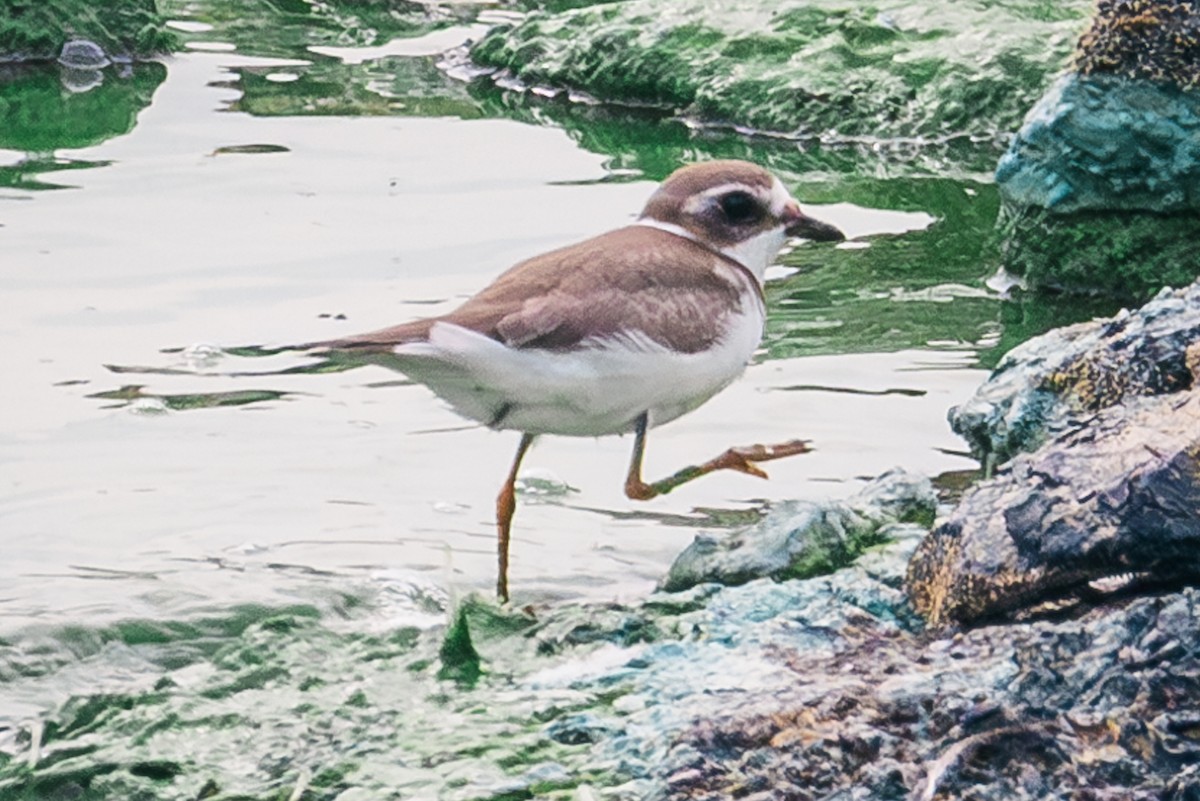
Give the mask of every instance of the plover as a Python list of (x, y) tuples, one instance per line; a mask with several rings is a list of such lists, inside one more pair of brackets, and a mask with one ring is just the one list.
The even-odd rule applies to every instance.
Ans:
[(845, 238), (837, 228), (807, 216), (778, 179), (760, 166), (741, 161), (712, 161), (682, 167), (661, 183), (633, 224), (518, 263), (450, 313), (309, 346), (331, 352), (335, 358), (370, 361), (394, 368), (430, 388), (459, 414), (492, 428), (522, 432), (517, 452), (496, 502), (498, 557), (497, 595), (508, 600), (508, 552), (518, 470), (525, 454), (537, 435), (595, 436), (634, 433), (633, 454), (624, 486), (628, 497), (645, 501), (700, 476), (723, 468), (766, 477), (756, 463), (807, 451), (805, 441), (730, 449), (714, 459), (650, 484), (641, 479), (641, 466), (647, 431), (697, 408), (741, 375), (761, 341), (765, 318), (763, 276), (788, 237), (834, 242)]

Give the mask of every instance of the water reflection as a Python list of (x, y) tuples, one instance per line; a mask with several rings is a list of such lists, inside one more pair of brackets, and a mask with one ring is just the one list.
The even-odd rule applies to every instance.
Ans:
[(156, 410), (169, 411), (180, 411), (192, 409), (238, 406), (284, 399), (296, 393), (268, 390), (242, 390), (205, 393), (159, 394), (145, 391), (144, 385), (126, 385), (116, 389), (86, 395), (90, 398), (113, 401), (102, 408), (133, 407), (136, 411), (149, 412)]
[(4, 123), (0, 128), (0, 148), (44, 155), (62, 149), (77, 149), (97, 144), (132, 130), (139, 113), (149, 105), (155, 91), (166, 78), (166, 66), (157, 62), (106, 68), (107, 78), (84, 92), (63, 91), (64, 76), (71, 80), (73, 71), (54, 65), (0, 65), (0, 105), (4, 110)]

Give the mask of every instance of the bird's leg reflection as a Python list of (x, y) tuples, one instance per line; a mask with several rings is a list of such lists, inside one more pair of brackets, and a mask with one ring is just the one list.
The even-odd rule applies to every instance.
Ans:
[(685, 467), (670, 476), (647, 485), (641, 478), (641, 472), (649, 414), (643, 413), (638, 419), (635, 430), (635, 440), (630, 466), (625, 485), (625, 494), (631, 499), (646, 500), (665, 494), (698, 477), (720, 470), (733, 470), (764, 478), (768, 476), (756, 463), (804, 453), (811, 451), (807, 440), (793, 440), (773, 446), (756, 445), (730, 448), (720, 455), (699, 465)]
[(522, 437), (508, 477), (496, 500), (496, 516), (498, 540), (498, 561), (497, 596), (501, 602), (507, 602), (509, 598), (507, 576), (508, 570), (511, 521), (516, 508), (515, 484), (522, 459), (534, 440), (534, 434), (524, 433)]

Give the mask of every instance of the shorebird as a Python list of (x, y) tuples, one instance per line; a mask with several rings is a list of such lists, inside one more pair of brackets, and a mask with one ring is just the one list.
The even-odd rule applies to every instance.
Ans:
[(712, 161), (681, 167), (658, 186), (633, 224), (520, 262), (450, 313), (309, 346), (335, 358), (384, 364), (427, 386), (460, 415), (495, 429), (521, 432), (517, 453), (495, 503), (498, 544), (497, 596), (507, 602), (510, 530), (515, 508), (515, 484), (523, 457), (538, 435), (594, 436), (634, 433), (633, 451), (625, 482), (625, 495), (636, 500), (652, 499), (707, 473), (728, 469), (766, 478), (758, 463), (808, 451), (805, 440), (730, 449), (703, 464), (687, 467), (664, 479), (647, 484), (641, 475), (647, 431), (697, 408), (741, 375), (761, 340), (765, 319), (763, 276), (788, 237), (837, 242), (845, 237), (837, 228), (807, 216), (778, 179), (760, 166), (741, 161)]

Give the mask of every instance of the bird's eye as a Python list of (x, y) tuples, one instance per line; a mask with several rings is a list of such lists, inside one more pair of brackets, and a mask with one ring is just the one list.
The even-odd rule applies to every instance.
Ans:
[(720, 199), (719, 204), (722, 212), (729, 222), (735, 224), (742, 224), (757, 221), (762, 215), (762, 211), (756, 199), (746, 192), (736, 191), (725, 195)]

